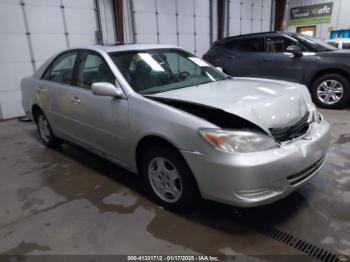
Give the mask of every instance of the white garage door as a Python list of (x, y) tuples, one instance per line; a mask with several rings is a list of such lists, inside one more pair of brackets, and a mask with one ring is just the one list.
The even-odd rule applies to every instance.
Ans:
[(244, 34), (260, 32), (269, 31), (271, 30), (271, 16), (272, 0), (230, 0), (228, 8), (228, 25), (226, 34), (230, 36)]
[(150, 43), (171, 44), (178, 45), (189, 51), (194, 53), (200, 56), (208, 50), (210, 45), (210, 14), (209, 0), (132, 0), (132, 10), (134, 25), (135, 43)]
[(32, 74), (34, 70), (40, 66), (43, 62), (55, 53), (65, 48), (96, 43), (95, 31), (97, 30), (96, 13), (93, 0), (0, 0), (0, 76), (1, 80), (0, 89), (0, 118), (9, 118), (23, 115), (21, 104), (20, 80), (24, 77)]

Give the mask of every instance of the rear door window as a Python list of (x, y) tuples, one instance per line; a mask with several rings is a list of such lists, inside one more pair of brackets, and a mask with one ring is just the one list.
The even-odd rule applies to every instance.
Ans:
[(264, 38), (248, 38), (246, 39), (241, 39), (238, 44), (237, 51), (242, 52), (264, 52)]
[(72, 85), (73, 79), (73, 75), (74, 67), (77, 56), (77, 52), (69, 52), (63, 54), (56, 59), (53, 63), (50, 69), (45, 73), (44, 78), (45, 80), (49, 80), (55, 82), (65, 84)]

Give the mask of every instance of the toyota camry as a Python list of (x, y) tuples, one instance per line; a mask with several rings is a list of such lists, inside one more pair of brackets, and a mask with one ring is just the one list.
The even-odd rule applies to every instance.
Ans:
[(116, 46), (97, 46), (69, 49), (54, 56), (41, 66), (34, 75), (22, 80), (22, 104), (27, 114), (35, 121), (42, 143), (49, 147), (55, 147), (66, 141), (77, 144), (92, 152), (144, 177), (145, 184), (154, 199), (164, 207), (176, 210), (192, 208), (199, 197), (238, 206), (250, 207), (268, 204), (288, 195), (315, 175), (326, 161), (330, 138), (330, 126), (313, 104), (307, 88), (303, 85), (282, 81), (252, 78), (231, 77), (199, 58), (175, 46), (159, 45), (120, 45)]

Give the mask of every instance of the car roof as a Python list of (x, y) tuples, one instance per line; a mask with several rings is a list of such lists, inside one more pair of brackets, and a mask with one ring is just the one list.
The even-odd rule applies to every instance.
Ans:
[(131, 51), (154, 49), (181, 49), (180, 47), (173, 45), (153, 44), (118, 44), (114, 45), (99, 45), (81, 46), (75, 47), (70, 49), (84, 49), (98, 51), (104, 51), (108, 53), (114, 52)]
[(244, 34), (232, 36), (230, 36), (226, 38), (225, 39), (231, 38), (229, 39), (238, 38), (246, 37), (261, 36), (266, 35), (277, 34), (281, 34), (281, 32), (275, 31), (269, 31), (267, 32), (262, 32), (256, 33)]
[(217, 42), (223, 43), (227, 41), (238, 39), (248, 38), (253, 37), (260, 36), (267, 36), (282, 35), (286, 35), (290, 36), (297, 35), (297, 33), (291, 32), (270, 31), (265, 32), (261, 32), (257, 33), (246, 34), (231, 36), (225, 38)]

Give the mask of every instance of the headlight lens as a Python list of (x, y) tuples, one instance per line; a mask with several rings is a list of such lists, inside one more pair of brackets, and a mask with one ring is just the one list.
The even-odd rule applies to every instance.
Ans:
[(240, 153), (257, 152), (279, 147), (279, 146), (274, 139), (264, 134), (246, 131), (225, 130), (217, 129), (200, 129), (199, 132), (203, 138), (217, 149), (225, 152), (232, 153)]

